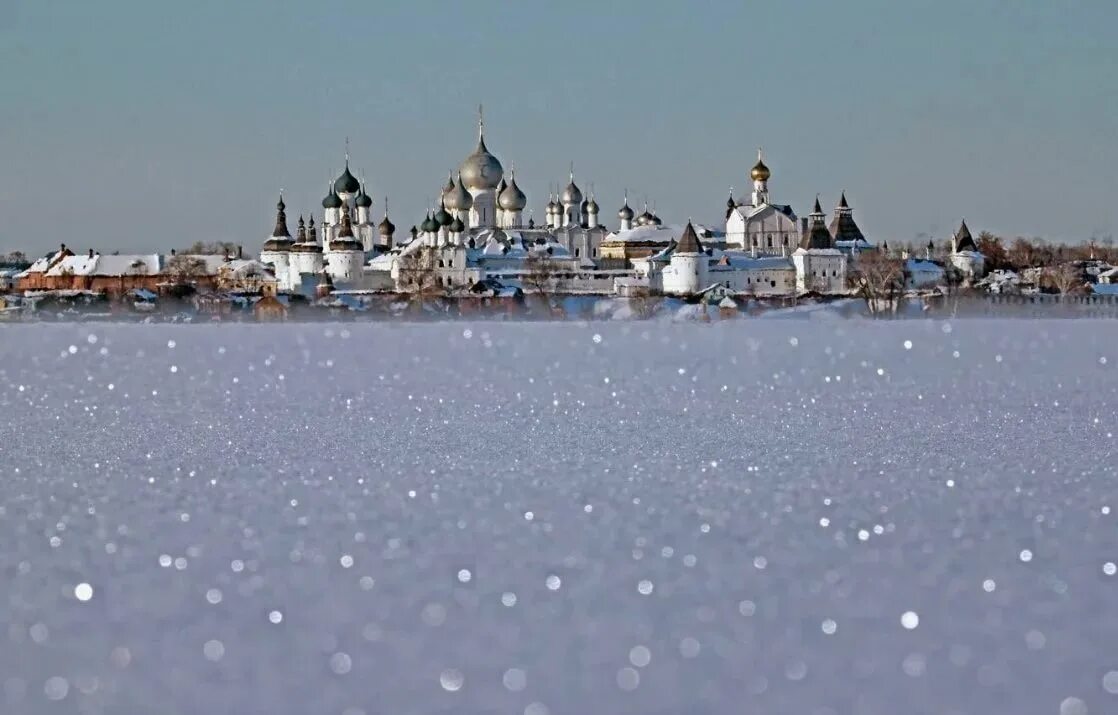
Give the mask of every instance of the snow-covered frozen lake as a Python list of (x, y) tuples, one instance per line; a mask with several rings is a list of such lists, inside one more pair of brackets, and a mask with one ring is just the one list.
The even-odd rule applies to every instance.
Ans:
[(712, 323), (130, 326), (126, 325), (0, 325), (0, 712), (10, 715), (61, 713), (288, 715), (685, 713), (1101, 715), (1118, 711), (1118, 418), (1118, 333), (1109, 321), (759, 321)]

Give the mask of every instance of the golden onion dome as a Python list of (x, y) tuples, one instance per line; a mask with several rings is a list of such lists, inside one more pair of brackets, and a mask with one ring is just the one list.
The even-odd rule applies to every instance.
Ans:
[(758, 153), (758, 160), (751, 170), (750, 174), (752, 179), (755, 181), (767, 181), (771, 175), (771, 171), (763, 161), (760, 151)]

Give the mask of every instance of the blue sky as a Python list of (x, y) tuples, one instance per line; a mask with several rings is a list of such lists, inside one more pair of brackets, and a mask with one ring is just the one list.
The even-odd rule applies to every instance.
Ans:
[(365, 173), (379, 208), (387, 192), (394, 222), (403, 229), (415, 222), (446, 176), (474, 146), (476, 105), (485, 103), (488, 145), (516, 174), (539, 218), (551, 184), (564, 180), (571, 160), (584, 190), (592, 182), (611, 223), (626, 187), (637, 204), (647, 195), (667, 221), (720, 221), (729, 185), (744, 196), (757, 145), (765, 146), (773, 197), (805, 214), (816, 193), (831, 207), (844, 188), (867, 235), (892, 242), (946, 236), (963, 216), (974, 229), (1075, 241), (1118, 233), (1118, 82), (1117, 3), (1112, 0), (883, 0), (657, 3), (620, 1), (510, 2), (215, 0), (169, 3), (134, 0), (0, 0), (0, 252), (19, 248), (38, 254), (63, 241), (80, 249), (165, 250), (200, 239), (239, 241), (254, 252), (271, 229), (277, 193), (284, 188), (291, 217), (319, 207), (328, 179), (340, 172), (348, 134), (354, 171)]

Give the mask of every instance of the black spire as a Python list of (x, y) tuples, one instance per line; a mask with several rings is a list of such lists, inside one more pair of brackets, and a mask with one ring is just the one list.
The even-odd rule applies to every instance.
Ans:
[(286, 238), (290, 239), (290, 234), (288, 230), (286, 222), (285, 205), (281, 195), (277, 205), (277, 212), (276, 221), (272, 236), (274, 238)]

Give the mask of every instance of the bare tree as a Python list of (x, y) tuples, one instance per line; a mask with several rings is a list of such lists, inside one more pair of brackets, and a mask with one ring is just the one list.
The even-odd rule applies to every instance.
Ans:
[(217, 241), (213, 242), (197, 241), (179, 253), (199, 255), (218, 255), (235, 256), (238, 252), (238, 244), (231, 242), (225, 242)]
[(427, 299), (443, 293), (437, 268), (438, 262), (438, 249), (430, 246), (420, 246), (415, 249), (401, 254), (397, 259), (397, 269), (398, 273), (397, 288), (408, 295), (415, 301), (421, 304)]
[(891, 258), (878, 251), (865, 251), (860, 253), (852, 271), (850, 280), (858, 295), (865, 299), (870, 313), (876, 315), (887, 310), (893, 310), (904, 289), (904, 265), (902, 260)]
[(1062, 295), (1073, 291), (1083, 284), (1083, 274), (1079, 267), (1072, 263), (1068, 262), (1046, 267), (1042, 274), (1042, 280), (1052, 287)]
[(537, 296), (544, 309), (550, 314), (554, 308), (554, 296), (559, 287), (561, 266), (554, 261), (549, 253), (534, 253), (525, 259), (522, 279), (524, 286)]

